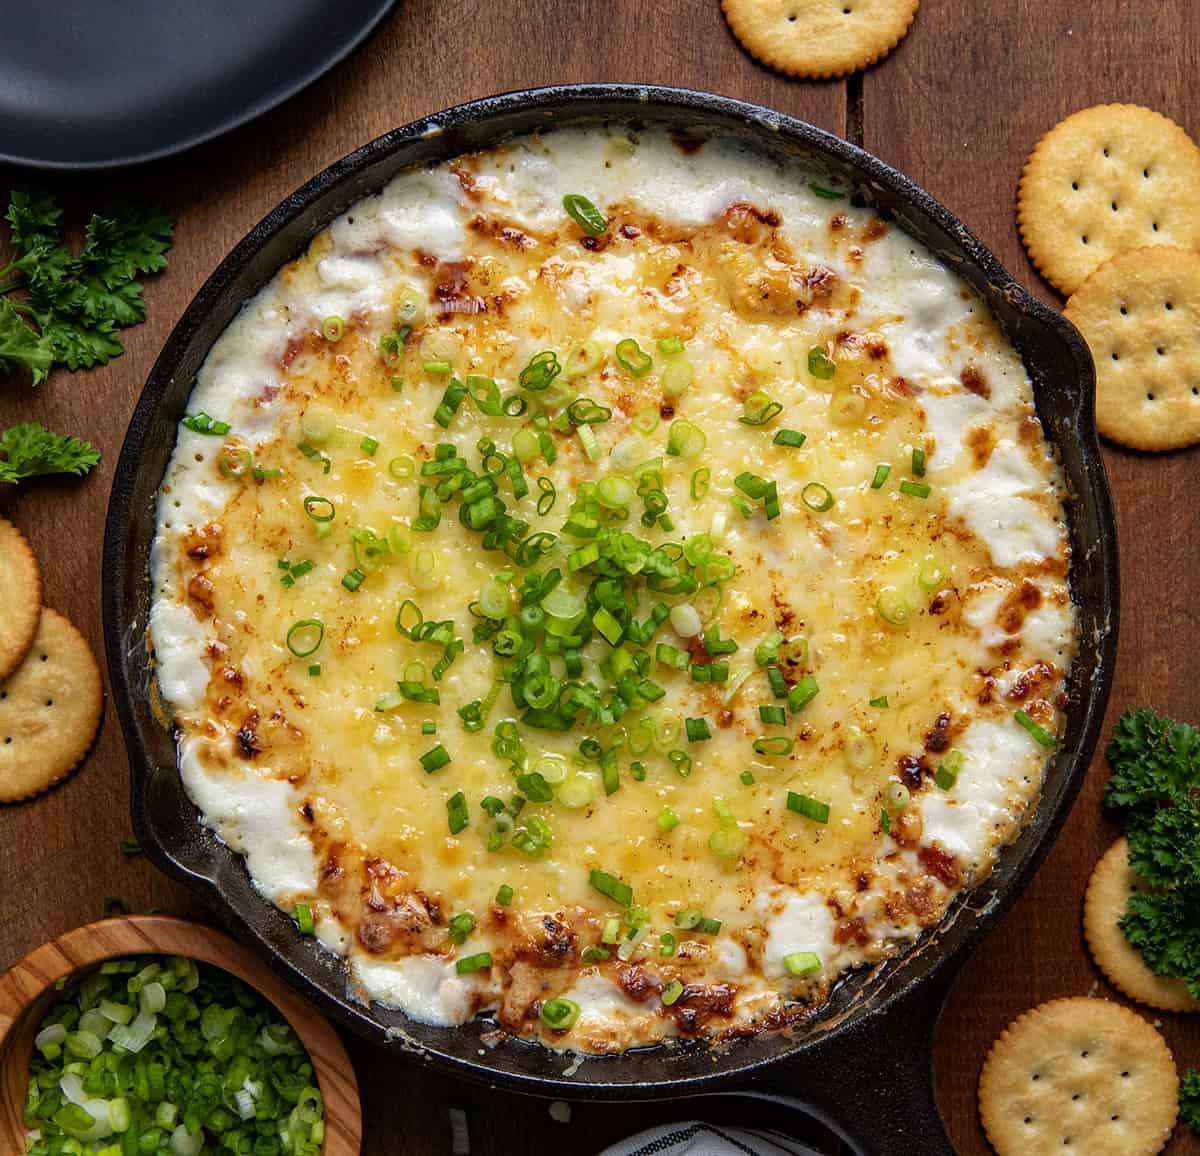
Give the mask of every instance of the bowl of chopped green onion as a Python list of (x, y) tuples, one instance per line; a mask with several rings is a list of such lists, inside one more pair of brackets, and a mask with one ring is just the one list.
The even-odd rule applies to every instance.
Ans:
[(224, 1153), (253, 1153), (257, 1156), (355, 1156), (361, 1151), (361, 1114), (356, 1078), (345, 1049), (332, 1027), (253, 955), (221, 933), (201, 925), (163, 916), (131, 916), (105, 920), (74, 930), (34, 950), (0, 978), (0, 1150), (32, 1156), (195, 1156)]

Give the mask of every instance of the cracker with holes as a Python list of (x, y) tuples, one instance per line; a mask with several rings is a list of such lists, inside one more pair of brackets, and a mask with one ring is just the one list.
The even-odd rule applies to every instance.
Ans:
[(6, 678), (21, 662), (33, 641), (41, 612), (42, 586), (39, 567), (28, 542), (12, 523), (0, 516), (0, 589), (5, 592), (0, 604), (0, 680)]
[(1066, 303), (1065, 316), (1079, 329), (1091, 350), (1097, 373), (1096, 414), (1098, 429), (1106, 436), (1134, 449), (1157, 451), (1180, 448), (1200, 440), (1200, 253), (1165, 247), (1150, 247), (1122, 255), (1099, 268)]
[(1089, 948), (1096, 963), (1114, 985), (1129, 998), (1158, 1009), (1173, 1012), (1192, 1012), (1200, 1010), (1200, 1002), (1191, 997), (1183, 981), (1154, 974), (1128, 941), (1118, 924), (1126, 909), (1130, 895), (1138, 891), (1140, 886), (1138, 878), (1128, 864), (1128, 842), (1122, 837), (1109, 849), (1096, 866), (1089, 881), (1084, 902), (1084, 929)]
[(833, 78), (865, 68), (889, 53), (906, 33), (916, 13), (920, 0), (722, 0), (722, 9), (736, 39), (759, 61), (789, 75), (810, 78)]
[(87, 753), (98, 729), (102, 705), (102, 685), (99, 669), (87, 641), (65, 617), (48, 607), (42, 611), (37, 633), (22, 663), (0, 686), (0, 802), (16, 801), (41, 792), (68, 775)]
[(1083, 109), (1056, 125), (1036, 145), (1025, 166), (1018, 189), (1018, 225), (1027, 250), (1042, 276), (1068, 297), (1105, 261), (1134, 249), (1154, 245), (1200, 248), (1200, 151), (1181, 127), (1155, 111), (1133, 105), (1113, 104)]
[(978, 1092), (982, 1124), (998, 1156), (1046, 1156), (1077, 1152), (1078, 1156), (1153, 1156), (1165, 1145), (1177, 1117), (1178, 1076), (1171, 1053), (1160, 1034), (1138, 1015), (1115, 1003), (1088, 998), (1068, 998), (1048, 1002), (1029, 1011), (1010, 1024), (992, 1046), (982, 1069)]

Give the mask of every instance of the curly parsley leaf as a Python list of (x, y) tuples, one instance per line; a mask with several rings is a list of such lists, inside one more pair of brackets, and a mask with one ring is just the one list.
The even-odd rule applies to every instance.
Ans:
[(52, 474), (84, 475), (100, 461), (100, 452), (92, 445), (76, 438), (53, 433), (38, 423), (24, 423), (9, 427), (0, 436), (0, 481), (15, 484), (31, 477)]
[(1120, 925), (1127, 939), (1156, 974), (1183, 979), (1194, 997), (1200, 998), (1200, 730), (1148, 710), (1125, 713), (1116, 726), (1107, 753), (1114, 772), (1105, 790), (1105, 805), (1121, 813), (1125, 823), (1130, 866), (1148, 886), (1131, 897)]
[(11, 227), (15, 259), (0, 274), (0, 282), (14, 275), (16, 279), (0, 285), (0, 295), (23, 290), (26, 298), (20, 302), (0, 296), (0, 374), (9, 374), (23, 367), (31, 371), (35, 385), (43, 381), (53, 365), (61, 364), (72, 370), (103, 364), (124, 351), (117, 332), (146, 318), (142, 286), (134, 277), (164, 269), (173, 234), (173, 220), (166, 214), (152, 207), (125, 205), (106, 215), (94, 214), (87, 225), (83, 249), (76, 255), (62, 241), (62, 211), (48, 195), (15, 190), (5, 218)]
[(1179, 1097), (1180, 1107), (1180, 1117), (1196, 1134), (1200, 1135), (1200, 1070), (1193, 1068), (1185, 1072), (1181, 1080)]

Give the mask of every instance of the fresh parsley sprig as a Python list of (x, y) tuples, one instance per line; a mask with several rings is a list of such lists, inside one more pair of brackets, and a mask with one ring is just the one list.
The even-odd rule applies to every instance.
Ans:
[(1107, 753), (1114, 772), (1106, 788), (1105, 805), (1121, 813), (1125, 823), (1131, 867), (1149, 887), (1131, 896), (1120, 925), (1126, 937), (1156, 974), (1183, 979), (1193, 997), (1200, 998), (1200, 731), (1149, 710), (1127, 712), (1117, 723)]
[(1192, 1068), (1185, 1073), (1181, 1080), (1179, 1096), (1180, 1108), (1180, 1117), (1196, 1134), (1200, 1136), (1200, 1070)]
[(142, 285), (134, 278), (164, 269), (175, 225), (171, 217), (152, 207), (129, 205), (114, 209), (110, 215), (93, 214), (86, 227), (83, 248), (76, 254), (63, 241), (62, 210), (48, 194), (14, 190), (5, 218), (11, 229), (12, 261), (0, 271), (0, 377), (24, 368), (31, 372), (35, 386), (45, 380), (52, 366), (61, 364), (72, 370), (103, 364), (124, 351), (117, 331), (145, 320)]
[(30, 477), (52, 474), (85, 475), (100, 459), (100, 452), (88, 442), (51, 432), (38, 423), (24, 423), (9, 427), (0, 436), (0, 483), (16, 484)]

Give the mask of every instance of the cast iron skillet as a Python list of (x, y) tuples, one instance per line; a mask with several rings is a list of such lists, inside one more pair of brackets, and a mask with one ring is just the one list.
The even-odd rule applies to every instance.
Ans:
[[(1084, 343), (1071, 326), (1016, 285), (990, 253), (940, 204), (885, 164), (836, 137), (776, 112), (714, 95), (672, 89), (608, 85), (551, 88), (487, 98), (389, 133), (330, 167), (283, 202), (241, 242), (205, 284), (168, 340), (137, 405), (115, 475), (104, 547), (104, 613), (110, 675), (131, 758), (134, 828), (154, 863), (203, 897), (251, 944), (334, 1019), (372, 1041), (454, 1074), (506, 1089), (562, 1098), (627, 1100), (731, 1092), (809, 1108), (863, 1153), (904, 1156), (953, 1153), (934, 1103), (930, 1043), (945, 992), (964, 961), (1032, 876), (1066, 817), (1093, 754), (1111, 682), (1117, 643), (1118, 583), (1116, 539), (1110, 498), (1093, 423), (1094, 368)], [(568, 1057), (515, 1040), (485, 1047), (480, 1021), (454, 1030), (431, 1028), (349, 998), (339, 965), (253, 890), (240, 859), (199, 825), (177, 775), (172, 735), (154, 718), (147, 690), (151, 674), (144, 640), (150, 596), (148, 558), (156, 520), (155, 499), (195, 375), (210, 347), (246, 300), (339, 213), (408, 166), (437, 162), (533, 130), (605, 121), (730, 134), (772, 154), (800, 157), (825, 181), (838, 183), (924, 243), (982, 294), (1024, 359), (1034, 383), (1039, 413), (1069, 480), (1074, 592), (1080, 615), (1080, 650), (1070, 682), (1066, 738), (1053, 759), (1037, 810), (985, 885), (959, 898), (941, 925), (904, 956), (844, 980), (820, 1015), (789, 1033), (748, 1038), (720, 1048), (697, 1045), (637, 1050), (618, 1057), (587, 1060), (568, 1076)]]

